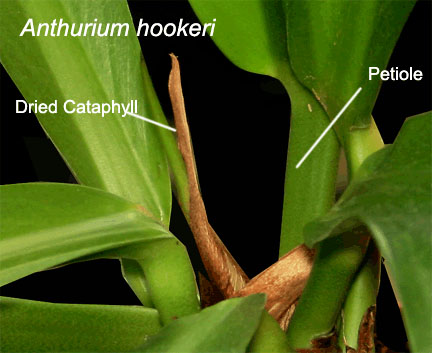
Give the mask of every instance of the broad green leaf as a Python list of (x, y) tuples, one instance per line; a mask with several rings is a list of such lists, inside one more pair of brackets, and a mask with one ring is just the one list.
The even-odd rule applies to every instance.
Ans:
[(133, 259), (139, 263), (149, 285), (152, 302), (158, 310), (163, 324), (171, 321), (173, 317), (186, 315), (199, 311), (199, 306), (195, 278), (185, 247), (161, 224), (149, 216), (143, 207), (97, 189), (76, 185), (48, 183), (6, 185), (0, 187), (1, 198), (0, 203), (0, 285), (6, 284), (35, 272), (76, 260), (101, 257)]
[(122, 352), (136, 350), (149, 336), (157, 333), (160, 329), (159, 315), (155, 309), (132, 306), (102, 305), (56, 304), (4, 297), (0, 297), (0, 313), (1, 351), (10, 353), (59, 352)]
[[(166, 156), (160, 140), (160, 134), (173, 134), (166, 130), (129, 116), (122, 117), (116, 113), (103, 117), (99, 114), (64, 114), (63, 103), (70, 98), (76, 102), (107, 103), (115, 102), (126, 104), (132, 100), (138, 100), (138, 114), (156, 120), (165, 120), (151, 85), (145, 65), (141, 66), (141, 51), (126, 1), (34, 0), (5, 0), (0, 2), (0, 58), (1, 62), (29, 104), (35, 101), (49, 103), (58, 100), (58, 114), (37, 114), (39, 121), (81, 184), (103, 189), (145, 206), (154, 217), (168, 225), (171, 205), (171, 191)], [(129, 27), (128, 36), (118, 35), (102, 37), (92, 36), (33, 36), (29, 33), (20, 34), (30, 17), (37, 31), (39, 23), (51, 23), (62, 19), (64, 23), (94, 23), (96, 18), (104, 30), (107, 23), (126, 23)]]
[(1, 199), (0, 204), (1, 213), (0, 244), (0, 285), (6, 284), (37, 271), (43, 270), (76, 258), (106, 250), (173, 237), (160, 223), (145, 214), (145, 210), (135, 204), (108, 193), (87, 187), (68, 184), (44, 183), (30, 183), (0, 186)]
[(190, 0), (193, 9), (203, 24), (217, 18), (217, 25), (212, 38), (221, 51), (236, 65), (245, 70), (274, 77), (281, 81), (287, 90), (291, 101), (291, 113), (286, 111), (286, 117), (291, 119), (285, 187), (280, 252), (281, 256), (303, 242), (303, 226), (328, 211), (333, 202), (338, 156), (338, 142), (333, 132), (329, 133), (301, 167), (296, 169), (296, 165), (328, 124), (328, 117), (315, 98), (296, 78), (292, 71), (288, 60), (286, 28), (282, 2), (270, 0), (230, 1), (210, 1)]
[(377, 96), (381, 81), (378, 76), (368, 81), (369, 67), (377, 67), (381, 70), (385, 68), (404, 24), (416, 0), (388, 1), (377, 0), (363, 1), (329, 0), (322, 1), (284, 0), (288, 38), (288, 51), (292, 68), (299, 80), (312, 91), (332, 119), (360, 86), (363, 90), (336, 125), (343, 139), (353, 126), (361, 128), (369, 126), (371, 113)]
[(286, 41), (285, 26), (282, 8), (280, 2), (272, 0), (268, 1), (259, 0), (245, 1), (210, 1), (190, 0), (191, 6), (202, 23), (209, 23), (216, 19), (217, 25), (212, 38), (221, 50), (231, 62), (243, 69), (252, 72), (279, 78), (283, 74), (279, 72), (288, 64), (288, 58), (286, 50)]
[(191, 353), (214, 352), (245, 352), (247, 346), (259, 324), (264, 309), (265, 297), (262, 293), (243, 298), (236, 298), (225, 300), (213, 306), (206, 308), (199, 313), (175, 321), (165, 327), (156, 335), (151, 337), (145, 345), (139, 351), (153, 353), (159, 352), (170, 353), (186, 352)]
[(393, 145), (370, 156), (365, 162), (358, 174), (335, 207), (324, 217), (306, 227), (305, 234), (306, 243), (310, 246), (332, 235), (338, 234), (342, 231), (360, 224), (365, 224), (371, 232), (385, 260), (385, 264), (391, 278), (397, 298), (402, 304), (402, 313), (405, 323), (410, 345), (413, 352), (423, 352), (432, 351), (432, 330), (431, 323), (432, 311), (430, 297), (432, 290), (431, 274), (432, 262), (432, 245), (431, 241), (432, 225), (432, 195), (431, 190), (432, 166), (431, 159), (432, 113), (428, 112), (408, 119), (405, 123)]
[[(166, 158), (170, 165), (171, 174), (176, 186), (175, 191), (182, 204), (188, 203), (187, 184), (183, 162), (173, 133), (129, 116), (122, 117), (118, 114), (111, 114), (103, 118), (99, 115), (67, 115), (62, 112), (63, 101), (73, 99), (77, 102), (108, 102), (127, 103), (134, 99), (138, 99), (138, 114), (167, 124), (166, 120), (152, 85), (139, 45), (126, 1), (33, 0), (17, 1), (5, 0), (0, 3), (0, 32), (2, 39), (0, 43), (0, 60), (28, 102), (52, 102), (57, 99), (59, 112), (55, 115), (37, 114), (39, 121), (80, 183), (103, 189), (143, 205), (158, 219), (168, 226), (171, 206), (171, 192)], [(126, 23), (129, 27), (129, 36), (87, 37), (32, 37), (29, 33), (19, 36), (28, 18), (33, 18), (36, 29), (39, 23), (62, 19), (65, 23), (93, 23), (95, 18), (105, 28), (106, 23)], [(139, 281), (128, 280), (129, 284), (138, 296), (142, 297)], [(124, 277), (130, 277), (127, 269), (123, 269)]]

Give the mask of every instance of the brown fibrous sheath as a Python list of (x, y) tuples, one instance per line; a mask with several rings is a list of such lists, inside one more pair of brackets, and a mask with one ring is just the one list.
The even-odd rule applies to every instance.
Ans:
[(172, 69), (169, 78), (168, 87), (173, 110), (178, 139), (178, 146), (185, 162), (189, 185), (190, 203), (190, 226), (196, 242), (202, 260), (210, 278), (216, 285), (225, 297), (230, 297), (238, 290), (244, 287), (248, 280), (247, 276), (229, 252), (208, 222), (207, 216), (204, 204), (200, 193), (188, 123), (186, 115), (183, 95), (181, 85), (181, 80), (179, 64), (176, 56), (171, 53), (172, 65)]
[(266, 310), (278, 321), (283, 329), (286, 329), (290, 318), (293, 312), (293, 305), (300, 296), (304, 288), (313, 263), (313, 251), (309, 249), (304, 245), (300, 245), (289, 252), (282, 257), (278, 261), (256, 276), (243, 288), (236, 293), (236, 296), (246, 296), (255, 293), (267, 293)]

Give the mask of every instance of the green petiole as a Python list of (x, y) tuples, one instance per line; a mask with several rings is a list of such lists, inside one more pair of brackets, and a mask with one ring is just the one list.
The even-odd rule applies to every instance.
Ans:
[[(313, 340), (331, 334), (343, 304), (368, 247), (369, 237), (366, 231), (361, 233), (360, 237), (349, 232), (337, 237), (327, 239), (317, 246), (317, 254), (310, 277), (292, 319), (287, 332), (291, 347), (296, 348), (313, 348)], [(367, 129), (357, 129), (349, 132), (347, 140), (347, 158), (351, 179), (355, 174), (365, 158), (383, 146), (381, 138), (373, 121)], [(348, 309), (347, 313), (344, 317), (345, 324), (351, 327), (361, 323), (356, 317), (354, 322), (348, 316), (351, 308), (357, 305), (356, 301), (376, 295), (376, 271), (366, 267), (357, 275), (355, 290), (358, 299), (350, 299)], [(373, 283), (366, 287), (365, 283)], [(363, 302), (370, 303), (370, 299)]]

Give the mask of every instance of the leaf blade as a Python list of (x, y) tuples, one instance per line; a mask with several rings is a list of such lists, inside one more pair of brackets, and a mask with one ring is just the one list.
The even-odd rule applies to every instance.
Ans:
[(235, 298), (224, 301), (203, 310), (197, 314), (177, 320), (164, 328), (159, 334), (152, 337), (142, 348), (139, 352), (163, 352), (167, 353), (172, 352), (245, 352), (247, 346), (259, 324), (264, 306), (265, 298), (261, 293), (244, 298)]
[(311, 90), (327, 112), (331, 120), (360, 86), (363, 90), (354, 103), (345, 113), (335, 126), (342, 141), (347, 140), (350, 127), (365, 128), (371, 124), (371, 114), (381, 83), (379, 77), (368, 81), (368, 71), (371, 66), (385, 69), (397, 39), (415, 1), (388, 2), (384, 1), (349, 2), (341, 0), (335, 0), (319, 2), (285, 1), (288, 51), (292, 68), (300, 82)]
[(0, 222), (2, 226), (0, 230), (0, 286), (35, 272), (75, 260), (79, 261), (103, 257), (131, 259), (139, 263), (149, 286), (150, 299), (158, 310), (163, 323), (169, 323), (173, 318), (191, 314), (199, 311), (199, 299), (193, 270), (186, 249), (163, 225), (146, 214), (143, 208), (119, 197), (97, 189), (77, 185), (49, 183), (30, 183), (4, 186), (0, 187), (2, 197), (0, 203)]
[(131, 306), (103, 305), (56, 304), (12, 298), (0, 297), (0, 311), (2, 319), (0, 320), (1, 342), (2, 351), (7, 352), (117, 352), (134, 350), (144, 342), (146, 338), (157, 333), (160, 329), (159, 315), (155, 309)]
[(190, 0), (190, 4), (202, 23), (211, 22), (216, 16), (218, 27), (212, 38), (229, 60), (244, 70), (279, 78), (278, 70), (288, 63), (284, 40), (279, 40), (285, 37), (282, 10), (279, 1), (249, 1), (245, 2), (215, 1), (208, 1), (204, 3), (198, 0)]
[(0, 187), (2, 197), (0, 203), (1, 207), (0, 254), (0, 286), (37, 271), (48, 268), (76, 258), (107, 250), (159, 239), (173, 238), (169, 232), (155, 220), (143, 214), (139, 207), (114, 195), (92, 188), (68, 184), (42, 183), (29, 183), (4, 186)]
[[(428, 351), (432, 349), (431, 327), (427, 324), (432, 313), (429, 297), (432, 287), (430, 280), (432, 264), (432, 246), (430, 236), (432, 231), (431, 174), (432, 167), (430, 156), (432, 130), (431, 125), (432, 114), (429, 112), (407, 119), (394, 144), (372, 155), (360, 169), (359, 176), (347, 190), (341, 200), (327, 215), (307, 226), (305, 230), (306, 244), (311, 245), (341, 231), (345, 228), (354, 226), (360, 223), (367, 224), (385, 260), (386, 266), (394, 284), (394, 289), (403, 306), (402, 312), (410, 342), (413, 351)], [(420, 301), (422, 305), (416, 305)]]
[[(37, 113), (40, 123), (79, 181), (86, 185), (101, 188), (143, 205), (156, 217), (168, 225), (171, 205), (171, 192), (166, 157), (159, 140), (160, 129), (132, 117), (121, 118), (120, 113), (105, 117), (64, 113), (62, 106), (66, 100), (72, 99), (76, 102), (93, 103), (111, 102), (126, 103), (134, 99), (139, 100), (138, 114), (157, 120), (164, 120), (163, 113), (148, 101), (155, 99), (154, 92), (145, 87), (142, 76), (147, 74), (141, 66), (141, 52), (126, 1), (110, 1), (108, 7), (105, 1), (86, 2), (74, 1), (2, 1), (0, 30), (2, 34), (0, 57), (2, 63), (28, 102), (51, 102), (58, 99), (58, 113), (54, 116)], [(32, 36), (28, 33), (18, 37), (28, 18), (32, 18), (35, 25), (62, 18), (65, 23), (93, 23), (95, 17), (102, 23), (127, 23), (129, 27), (129, 36), (85, 37), (56, 37)]]

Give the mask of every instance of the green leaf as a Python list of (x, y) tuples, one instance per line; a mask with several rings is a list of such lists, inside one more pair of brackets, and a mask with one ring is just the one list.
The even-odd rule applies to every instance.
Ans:
[(169, 323), (173, 318), (194, 313), (200, 309), (194, 273), (185, 248), (163, 225), (149, 216), (143, 207), (97, 189), (76, 185), (48, 183), (1, 185), (0, 217), (0, 285), (6, 284), (35, 272), (65, 263), (69, 261), (100, 257), (135, 259), (140, 265), (150, 289), (151, 300), (160, 313), (162, 323)]
[(78, 185), (48, 183), (30, 183), (0, 186), (1, 197), (0, 260), (0, 286), (30, 274), (80, 257), (106, 250), (173, 237), (161, 224), (143, 213), (143, 209), (133, 203), (99, 190)]
[(211, 37), (222, 52), (236, 65), (245, 70), (274, 77), (280, 80), (288, 91), (291, 101), (291, 113), (286, 111), (286, 117), (291, 116), (291, 121), (286, 174), (280, 252), (280, 257), (303, 242), (303, 226), (328, 211), (334, 200), (335, 179), (339, 152), (337, 139), (334, 133), (330, 132), (300, 168), (296, 169), (296, 165), (328, 124), (328, 117), (313, 95), (297, 80), (290, 67), (286, 45), (287, 40), (285, 19), (281, 1), (263, 0), (237, 1), (210, 1), (190, 0), (191, 5), (201, 22), (210, 22), (217, 17), (217, 29)]
[[(178, 147), (177, 136), (171, 133), (167, 133), (167, 130), (158, 128), (157, 130), (165, 151), (168, 163), (169, 170), (172, 183), (172, 189), (186, 217), (188, 218), (189, 206), (189, 187), (185, 163)], [(165, 117), (161, 106), (155, 92), (143, 57), (141, 61), (145, 96), (150, 108), (149, 108), (157, 118), (154, 119), (166, 125), (168, 124)]]
[(171, 353), (186, 352), (190, 353), (215, 352), (245, 352), (247, 346), (259, 324), (264, 307), (265, 301), (265, 297), (262, 293), (243, 298), (235, 298), (223, 301), (215, 305), (202, 310), (200, 313), (177, 320), (165, 327), (156, 335), (150, 338), (148, 342), (141, 348), (140, 352), (158, 352)]
[(292, 68), (299, 80), (312, 91), (332, 119), (360, 86), (363, 90), (335, 126), (343, 139), (353, 126), (363, 128), (369, 126), (371, 114), (381, 82), (377, 75), (369, 82), (369, 66), (385, 69), (396, 42), (407, 18), (416, 0), (394, 1), (373, 0), (369, 1), (347, 1), (343, 0), (315, 1), (285, 0), (288, 51)]
[(324, 217), (305, 228), (305, 239), (309, 247), (330, 236), (360, 224), (365, 224), (369, 229), (384, 258), (397, 297), (402, 304), (402, 312), (411, 348), (415, 352), (432, 351), (432, 330), (430, 318), (432, 314), (430, 295), (432, 291), (431, 275), (432, 261), (432, 249), (431, 236), (432, 228), (431, 159), (432, 113), (428, 112), (408, 119), (405, 123), (393, 145), (370, 156), (360, 169), (358, 174), (335, 207)]
[(135, 350), (151, 335), (156, 334), (160, 329), (159, 315), (155, 309), (132, 306), (102, 305), (56, 304), (11, 298), (0, 297), (0, 313), (1, 351), (10, 353), (39, 352), (123, 352)]
[[(64, 114), (63, 102), (72, 98), (75, 102), (110, 103), (113, 99), (118, 103), (127, 103), (131, 100), (138, 100), (138, 114), (156, 120), (165, 121), (144, 65), (141, 67), (141, 51), (126, 1), (34, 0), (4, 0), (0, 6), (0, 60), (27, 101), (51, 103), (58, 99), (58, 113), (54, 115), (37, 113), (37, 117), (46, 132), (57, 148), (80, 183), (103, 189), (145, 206), (157, 218), (168, 224), (171, 206), (171, 191), (166, 156), (161, 145), (160, 134), (173, 134), (168, 131), (129, 116), (123, 117), (119, 114), (111, 114), (107, 116), (83, 114)], [(104, 28), (106, 23), (126, 23), (130, 26), (128, 36), (93, 37), (89, 36), (71, 37), (33, 36), (29, 33), (20, 34), (29, 18), (33, 19), (36, 30), (39, 23), (49, 23), (62, 18), (64, 23), (94, 23), (95, 17)]]
[(245, 2), (239, 1), (211, 1), (189, 0), (192, 7), (202, 23), (211, 22), (215, 17), (217, 21), (217, 27), (212, 38), (221, 50), (231, 62), (243, 69), (252, 72), (277, 77), (281, 76), (279, 70), (288, 65), (288, 59), (285, 40), (285, 26), (280, 1), (271, 1), (254, 0)]
[[(138, 114), (166, 124), (166, 120), (156, 95), (143, 58), (126, 1), (35, 0), (15, 1), (5, 0), (0, 3), (0, 32), (3, 39), (0, 44), (0, 60), (28, 102), (50, 103), (57, 99), (59, 112), (55, 115), (37, 114), (39, 121), (80, 183), (102, 189), (143, 205), (158, 219), (168, 226), (171, 207), (171, 193), (167, 161), (169, 161), (171, 174), (176, 186), (175, 191), (183, 204), (188, 203), (187, 184), (183, 162), (173, 133), (129, 116), (122, 117), (118, 114), (112, 114), (103, 118), (99, 115), (66, 115), (62, 109), (63, 102), (69, 98), (79, 102), (107, 102), (128, 103), (132, 99), (138, 99)], [(93, 23), (96, 17), (103, 28), (106, 23), (126, 23), (129, 27), (129, 36), (87, 37), (32, 37), (29, 33), (19, 36), (28, 18), (33, 18), (37, 31), (38, 23), (61, 19), (67, 23)], [(128, 281), (135, 293), (142, 299), (142, 288), (138, 281)], [(134, 275), (123, 269), (126, 279)]]

